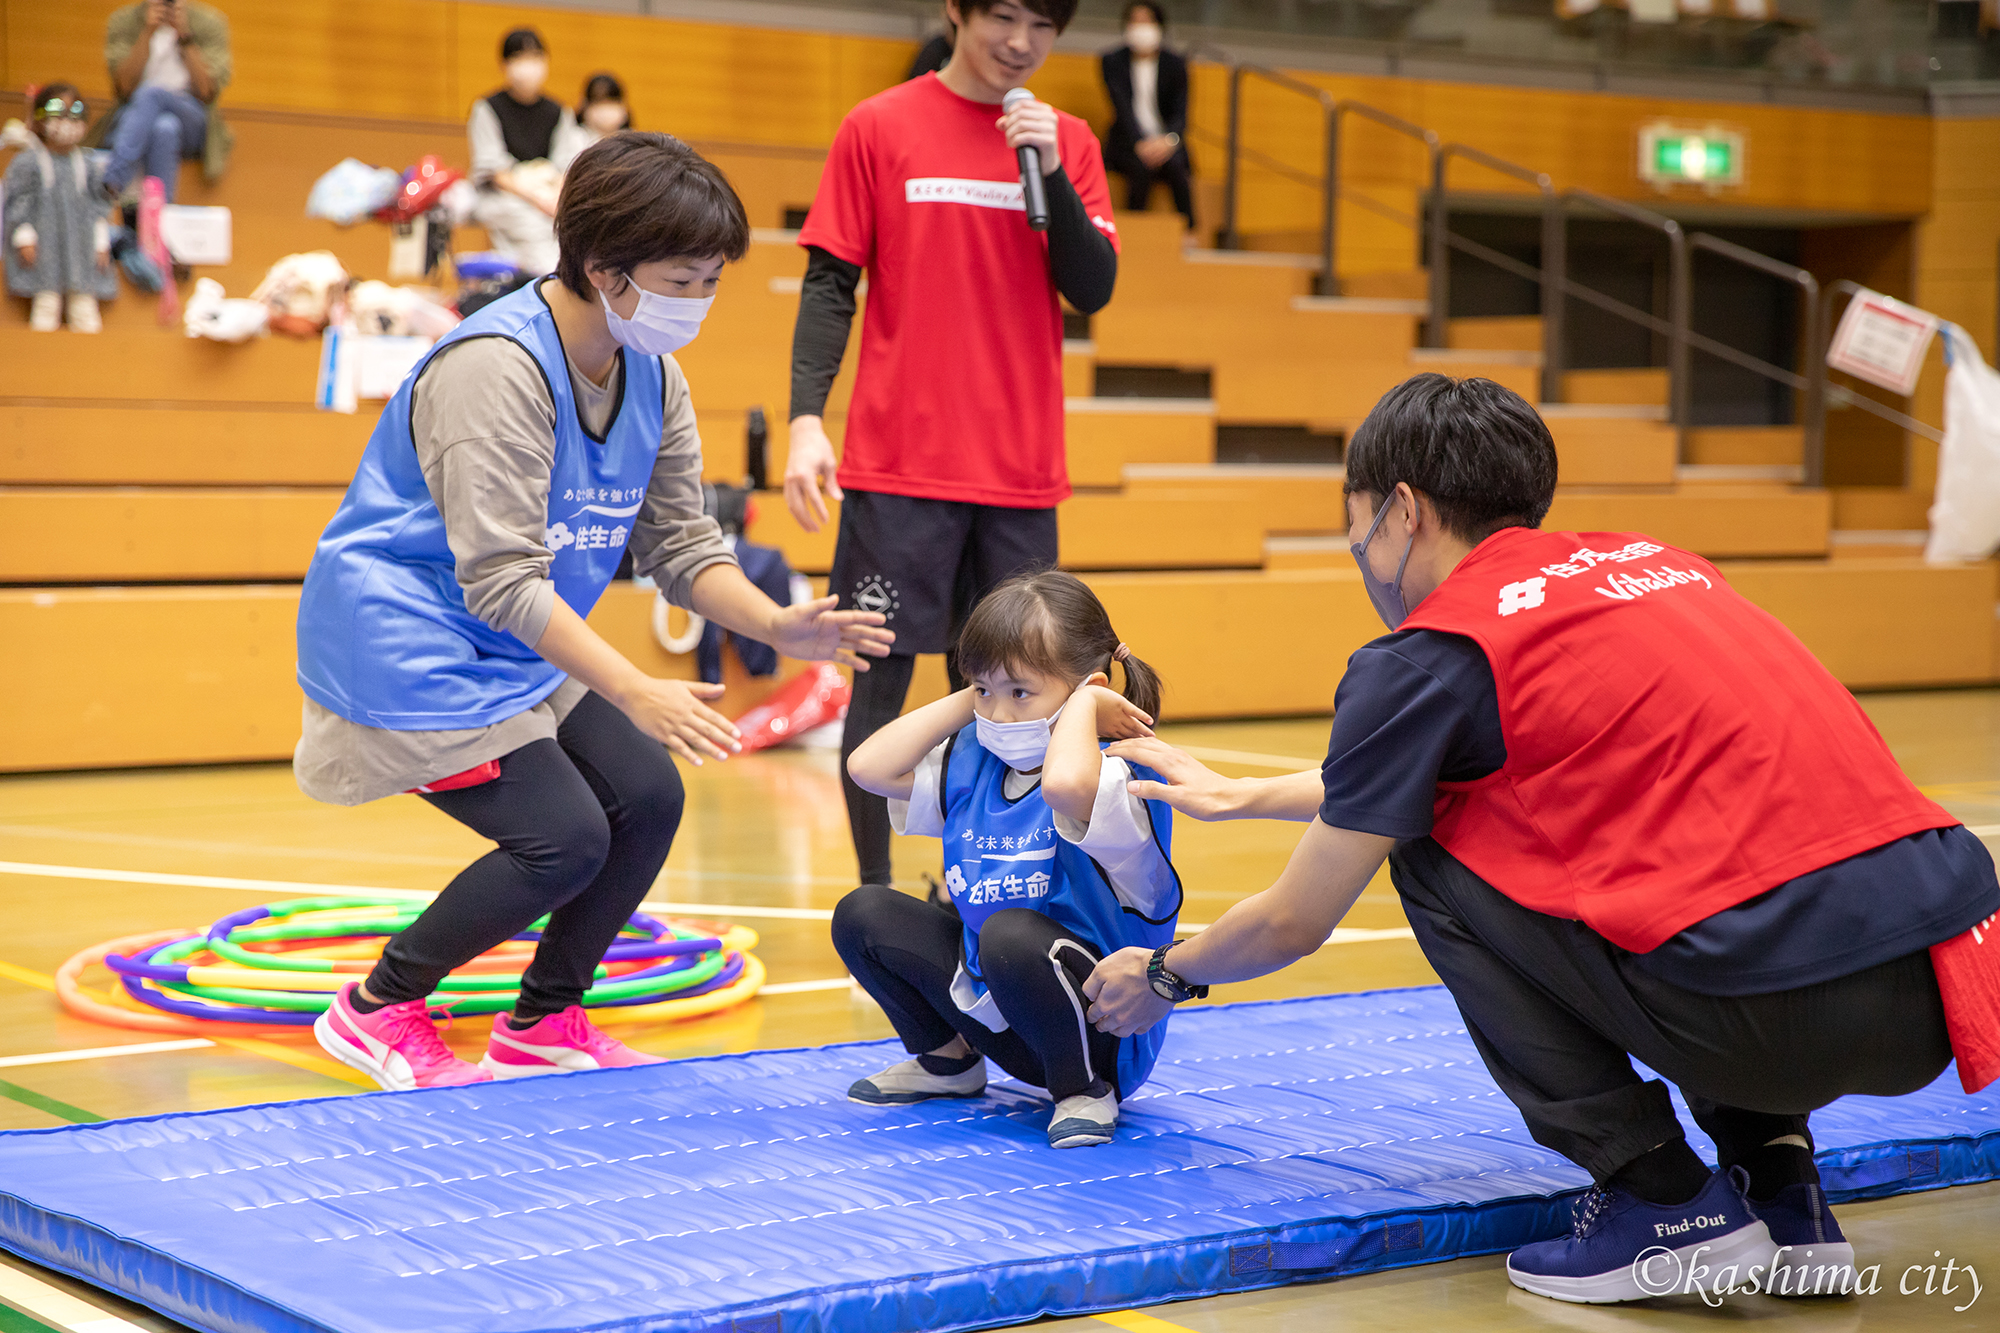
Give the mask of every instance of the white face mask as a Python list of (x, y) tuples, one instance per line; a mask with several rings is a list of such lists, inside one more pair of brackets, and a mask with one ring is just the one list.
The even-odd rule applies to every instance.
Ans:
[(1163, 30), (1159, 25), (1147, 23), (1133, 23), (1126, 28), (1125, 35), (1127, 44), (1134, 53), (1141, 56), (1155, 55), (1160, 49), (1163, 41)]
[(609, 134), (622, 129), (627, 119), (627, 110), (621, 102), (597, 102), (585, 108), (583, 119), (586, 126), (600, 134)]
[(693, 341), (714, 298), (679, 298), (663, 296), (640, 288), (635, 282), (631, 284), (638, 295), (637, 308), (629, 319), (618, 314), (600, 290), (600, 297), (611, 336), (622, 346), (646, 355), (669, 355)]
[(72, 149), (82, 142), (86, 131), (85, 122), (79, 119), (66, 117), (45, 122), (43, 131), (46, 144), (51, 148), (60, 152)]
[(541, 56), (520, 56), (506, 62), (504, 69), (505, 80), (511, 92), (525, 98), (537, 96), (545, 85), (548, 72), (548, 61)]
[(1010, 767), (1018, 771), (1030, 771), (1043, 766), (1054, 722), (1061, 712), (1061, 708), (1048, 718), (1008, 723), (994, 721), (975, 715), (976, 736), (981, 746)]

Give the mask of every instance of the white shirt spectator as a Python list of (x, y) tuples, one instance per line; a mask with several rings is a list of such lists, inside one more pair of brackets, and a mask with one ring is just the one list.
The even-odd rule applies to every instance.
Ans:
[(140, 87), (157, 87), (171, 91), (186, 92), (191, 89), (191, 78), (181, 55), (177, 31), (170, 24), (164, 24), (154, 30), (151, 36), (148, 56)]

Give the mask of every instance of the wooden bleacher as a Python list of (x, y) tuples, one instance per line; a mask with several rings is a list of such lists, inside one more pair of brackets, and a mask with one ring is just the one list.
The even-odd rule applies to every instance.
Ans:
[[(14, 667), (0, 710), (0, 770), (283, 758), (297, 738), (299, 695), (291, 673), (299, 578), (380, 409), (343, 416), (310, 408), (318, 344), (277, 337), (225, 348), (156, 327), (150, 301), (127, 292), (97, 339), (29, 334), (22, 319), (0, 321), (0, 632)], [(1124, 635), (1166, 678), (1171, 717), (1227, 717), (1327, 712), (1347, 654), (1381, 630), (1346, 551), (1339, 468), (1219, 465), (1218, 425), (1268, 423), (1350, 430), (1384, 390), (1421, 369), (1490, 377), (1532, 396), (1538, 387), (1539, 320), (1454, 320), (1446, 350), (1416, 347), (1427, 298), (1406, 235), (1343, 207), (1345, 298), (1310, 296), (1310, 269), (1288, 254), (1186, 252), (1170, 215), (1123, 216), (1119, 295), (1064, 356), (1071, 475), (1078, 492), (1059, 512), (1066, 564), (1085, 572)], [(428, 151), (462, 163), (461, 104), (492, 82), (490, 29), (526, 17), (550, 32), (559, 84), (601, 64), (633, 69), (665, 32), (680, 43), (633, 95), (676, 110), (663, 121), (706, 147), (740, 188), (759, 234), (698, 339), (680, 358), (694, 387), (711, 479), (741, 480), (747, 413), (762, 406), (771, 422), (773, 480), (783, 469), (790, 338), (804, 256), (779, 222), (812, 197), (822, 146), (847, 104), (893, 78), (906, 45), (555, 11), (509, 12), (440, 0), (247, 0), (229, 6), (239, 33), (235, 166), (212, 188), (186, 173), (182, 199), (234, 210), (237, 260), (212, 274), (243, 296), (280, 254), (324, 247), (364, 277), (386, 268), (388, 233), (374, 222), (343, 229), (301, 216), (310, 182), (343, 155), (400, 165)], [(1836, 552), (1835, 528), (1905, 528), (1923, 500), (1896, 488), (1836, 495), (1790, 484), (1800, 440), (1791, 428), (1697, 430), (1688, 467), (1678, 466), (1659, 371), (1572, 371), (1563, 408), (1547, 410), (1564, 477), (1551, 526), (1642, 530), (1723, 561), (1731, 581), (1794, 628), (1849, 686), (1985, 683), (2000, 675), (1994, 564), (1931, 568), (1893, 546)], [(693, 666), (652, 643), (649, 594), (623, 585), (608, 592), (591, 622), (649, 671), (686, 678)], [(1096, 398), (1097, 366), (1171, 366), (1208, 372), (1211, 398)], [(42, 60), (75, 73), (102, 20), (98, 12), (66, 11), (36, 41), (7, 46), (8, 71)], [(802, 571), (825, 574), (833, 538), (799, 531), (775, 493), (760, 497), (750, 537), (782, 547)], [(1246, 180), (1246, 214), (1263, 245), (1287, 236), (1294, 205), (1271, 180)], [(1044, 95), (1089, 115), (1098, 110), (1086, 61), (1054, 61)], [(1408, 161), (1387, 153), (1363, 161), (1363, 176), (1413, 203)], [(446, 75), (429, 83), (401, 41), (447, 46)], [(851, 391), (852, 357), (828, 405), (828, 428), (838, 443)], [(729, 709), (749, 705), (771, 686), (732, 676)], [(942, 691), (943, 671), (927, 658), (912, 703)], [(1198, 100), (1215, 101), (1214, 71), (1198, 71)], [(1537, 161), (1533, 147), (1494, 148)]]

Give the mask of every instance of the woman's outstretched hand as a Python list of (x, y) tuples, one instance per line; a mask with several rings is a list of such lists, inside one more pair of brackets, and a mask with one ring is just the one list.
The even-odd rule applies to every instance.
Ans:
[(673, 752), (700, 767), (704, 755), (724, 760), (741, 749), (737, 727), (700, 701), (719, 699), (726, 688), (722, 685), (640, 676), (633, 686), (614, 701), (641, 731), (666, 745)]
[(862, 672), (871, 669), (863, 657), (887, 657), (896, 636), (884, 627), (887, 618), (879, 612), (835, 611), (839, 599), (834, 595), (780, 609), (771, 619), (764, 641), (788, 657), (803, 660), (830, 660)]

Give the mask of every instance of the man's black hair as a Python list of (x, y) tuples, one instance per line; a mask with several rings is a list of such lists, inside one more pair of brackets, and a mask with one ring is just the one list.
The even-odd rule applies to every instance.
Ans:
[(1059, 33), (1065, 29), (1074, 18), (1080, 0), (957, 0), (961, 15), (990, 10), (996, 3), (1011, 3), (1051, 21)]
[(1474, 544), (1506, 527), (1538, 528), (1551, 505), (1557, 480), (1557, 457), (1551, 434), (1533, 405), (1506, 387), (1485, 378), (1457, 379), (1429, 372), (1409, 379), (1383, 395), (1346, 444), (1346, 491), (1370, 493), (1379, 504), (1401, 482), (1431, 499), (1447, 532)]
[(521, 54), (547, 54), (546, 43), (534, 28), (523, 27), (511, 30), (504, 35), (501, 46), (501, 62), (506, 62)]

